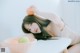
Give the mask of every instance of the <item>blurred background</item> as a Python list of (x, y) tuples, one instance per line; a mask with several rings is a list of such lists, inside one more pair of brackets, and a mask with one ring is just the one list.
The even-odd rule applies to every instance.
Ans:
[(37, 7), (38, 9), (38, 10), (46, 12), (51, 12), (61, 17), (64, 21), (71, 29), (72, 30), (77, 33), (80, 34), (80, 27), (79, 29), (80, 25), (80, 2), (71, 2), (68, 0), (0, 0), (0, 41), (4, 40), (5, 39), (10, 37), (19, 36), (24, 34), (21, 27), (22, 21), (24, 17), (26, 14), (26, 10), (29, 6), (33, 5)]

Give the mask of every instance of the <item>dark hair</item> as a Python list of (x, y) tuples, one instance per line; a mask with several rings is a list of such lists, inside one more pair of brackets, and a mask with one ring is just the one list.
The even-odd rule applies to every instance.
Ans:
[(42, 40), (40, 39), (45, 40), (46, 40), (50, 38), (52, 36), (46, 32), (43, 27), (47, 27), (48, 25), (51, 21), (47, 19), (43, 19), (38, 17), (34, 15), (27, 15), (29, 16), (25, 16), (24, 20), (23, 18), (22, 28), (23, 32), (27, 33), (31, 33), (31, 32), (27, 30), (24, 26), (24, 24), (32, 24), (33, 22), (38, 24), (41, 30), (41, 33), (32, 33), (37, 40)]

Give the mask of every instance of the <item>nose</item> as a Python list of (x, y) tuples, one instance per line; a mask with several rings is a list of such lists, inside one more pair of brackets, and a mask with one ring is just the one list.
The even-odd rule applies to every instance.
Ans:
[(31, 32), (35, 32), (36, 28), (36, 26), (33, 26), (30, 28)]

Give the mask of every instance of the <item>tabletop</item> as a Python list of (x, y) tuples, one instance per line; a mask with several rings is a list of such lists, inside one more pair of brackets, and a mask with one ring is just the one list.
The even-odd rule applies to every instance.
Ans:
[[(15, 53), (17, 53), (18, 51), (19, 53), (59, 53), (61, 52), (69, 46), (71, 42), (71, 39), (68, 38), (57, 38), (58, 39), (54, 38), (54, 40), (39, 40), (35, 42), (34, 44), (32, 44), (31, 48), (28, 50), (26, 48), (29, 47), (30, 44), (26, 44), (26, 45), (13, 45), (8, 47), (9, 47), (14, 49), (14, 52), (10, 52), (8, 48), (6, 50), (5, 52), (7, 52), (7, 53), (14, 53), (15, 52)], [(22, 50), (22, 48), (25, 48)], [(21, 52), (19, 52), (20, 50)], [(11, 49), (12, 50), (12, 49)], [(16, 52), (17, 51), (17, 52)], [(26, 51), (26, 52), (25, 52)]]
[(61, 52), (69, 46), (71, 42), (71, 39), (67, 38), (60, 38), (56, 40), (41, 40), (37, 41), (29, 51), (28, 53), (60, 53)]

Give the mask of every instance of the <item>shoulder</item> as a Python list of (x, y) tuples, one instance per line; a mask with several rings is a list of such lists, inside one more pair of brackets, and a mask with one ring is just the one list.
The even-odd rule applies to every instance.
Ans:
[(53, 25), (53, 22), (51, 22), (45, 27), (43, 28), (48, 31), (52, 29)]

